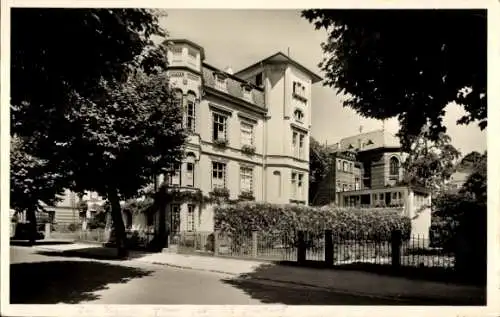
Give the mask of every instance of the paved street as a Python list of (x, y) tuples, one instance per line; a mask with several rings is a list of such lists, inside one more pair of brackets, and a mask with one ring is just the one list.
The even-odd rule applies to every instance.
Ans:
[(240, 304), (253, 305), (258, 304), (361, 305), (410, 305), (415, 303), (387, 300), (343, 294), (317, 288), (300, 286), (284, 283), (238, 279), (234, 276), (217, 273), (179, 269), (151, 264), (113, 261), (93, 261), (74, 257), (50, 256), (35, 254), (31, 248), (21, 247), (11, 247), (11, 303), (27, 303), (54, 304), (58, 303), (135, 304), (229, 304), (236, 305)]

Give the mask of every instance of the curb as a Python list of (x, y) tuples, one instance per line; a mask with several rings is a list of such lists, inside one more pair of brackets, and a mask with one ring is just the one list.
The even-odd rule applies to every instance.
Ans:
[[(324, 290), (341, 294), (359, 296), (370, 298), (397, 301), (403, 303), (410, 303), (422, 298), (409, 297), (391, 296), (376, 295), (364, 292), (350, 291), (315, 285), (306, 283), (290, 281), (273, 279), (265, 278), (255, 278), (254, 281), (263, 281), (274, 282), (293, 285), (300, 286), (309, 287)], [(142, 261), (138, 260), (138, 262), (148, 263), (156, 265), (166, 266), (174, 268), (183, 269), (206, 272), (210, 272), (224, 274), (234, 276), (236, 277), (241, 276), (242, 279), (245, 279), (245, 274), (241, 274), (216, 270), (199, 268), (195, 268), (187, 266), (176, 265), (172, 264), (154, 261), (150, 262)]]

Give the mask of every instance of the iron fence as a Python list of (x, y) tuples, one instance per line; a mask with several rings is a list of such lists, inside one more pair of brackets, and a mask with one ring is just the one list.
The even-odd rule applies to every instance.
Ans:
[(403, 266), (412, 267), (425, 267), (454, 268), (455, 263), (454, 254), (439, 248), (431, 248), (429, 240), (425, 237), (417, 235), (401, 238), (401, 235), (369, 235), (344, 233), (340, 234), (328, 230), (324, 231), (312, 232), (273, 233), (251, 232), (240, 233), (202, 232), (181, 233), (178, 246), (179, 252), (200, 252), (218, 256), (241, 258), (248, 258), (279, 261), (306, 261), (323, 262), (334, 266), (360, 263)]

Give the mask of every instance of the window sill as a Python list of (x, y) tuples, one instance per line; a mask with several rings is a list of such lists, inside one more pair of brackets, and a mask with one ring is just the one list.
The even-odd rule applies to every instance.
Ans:
[(296, 93), (293, 93), (293, 96), (294, 98), (299, 100), (305, 103), (307, 103), (307, 98), (304, 97)]

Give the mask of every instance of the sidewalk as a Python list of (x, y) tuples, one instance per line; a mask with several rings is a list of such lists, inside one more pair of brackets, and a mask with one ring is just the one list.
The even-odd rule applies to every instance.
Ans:
[[(169, 266), (179, 268), (216, 272), (234, 275), (236, 279), (253, 280), (264, 280), (316, 287), (338, 292), (374, 297), (385, 298), (446, 300), (474, 304), (485, 300), (486, 295), (482, 287), (464, 285), (458, 285), (427, 281), (415, 280), (399, 277), (383, 276), (367, 272), (326, 269), (321, 270), (309, 268), (278, 265), (270, 262), (253, 261), (203, 256), (168, 253), (149, 253), (131, 252), (131, 259), (124, 262), (130, 261)], [(79, 252), (83, 255), (103, 255), (107, 254), (111, 257), (115, 256), (116, 250), (88, 244), (75, 243), (71, 245), (56, 245), (36, 246), (35, 248), (41, 251), (47, 251), (77, 254)]]

